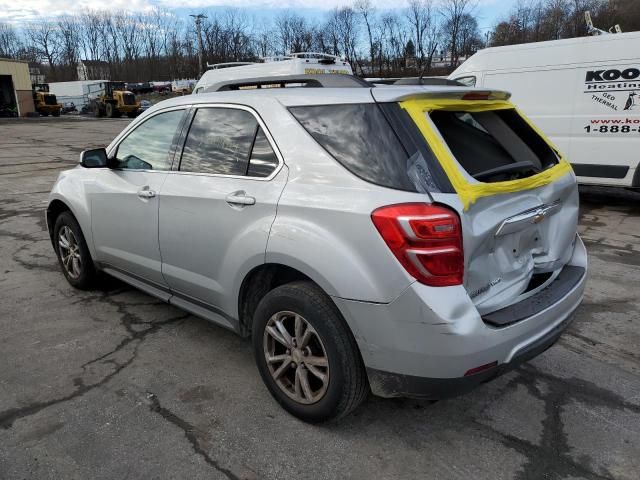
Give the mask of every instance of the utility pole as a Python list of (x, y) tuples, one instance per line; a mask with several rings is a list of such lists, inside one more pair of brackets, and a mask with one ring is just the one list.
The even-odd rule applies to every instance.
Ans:
[(198, 63), (199, 61), (198, 67), (199, 77), (203, 76), (203, 44), (202, 40), (201, 29), (202, 19), (208, 18), (204, 14), (200, 14), (194, 15), (189, 15), (195, 19), (196, 30), (198, 39)]

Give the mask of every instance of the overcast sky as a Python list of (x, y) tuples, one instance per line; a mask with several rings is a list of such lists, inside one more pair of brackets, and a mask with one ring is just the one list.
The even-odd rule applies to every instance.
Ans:
[[(317, 16), (334, 7), (353, 3), (349, 0), (0, 0), (0, 20), (18, 23), (40, 17), (45, 11), (47, 16), (54, 16), (70, 13), (75, 13), (84, 8), (97, 10), (102, 9), (143, 11), (151, 8), (155, 5), (165, 7), (179, 15), (184, 15), (204, 9), (226, 7), (230, 6), (245, 9), (251, 14), (257, 16), (264, 15), (270, 17), (285, 9), (297, 11), (306, 16)], [(479, 25), (483, 31), (493, 26), (497, 19), (502, 17), (509, 10), (516, 0), (476, 0), (475, 12), (478, 17)], [(406, 7), (406, 1), (372, 0), (373, 4), (382, 9)]]

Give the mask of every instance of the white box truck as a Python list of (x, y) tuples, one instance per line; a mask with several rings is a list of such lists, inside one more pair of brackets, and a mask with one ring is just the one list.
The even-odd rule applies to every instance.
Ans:
[(209, 70), (205, 72), (195, 86), (193, 92), (195, 94), (201, 93), (208, 87), (215, 83), (243, 78), (271, 77), (287, 75), (312, 74), (344, 74), (349, 75), (353, 74), (350, 64), (345, 60), (336, 56), (322, 53), (310, 52), (298, 52), (283, 56), (267, 57), (263, 58), (261, 62), (236, 62), (208, 65)]
[(510, 91), (515, 104), (528, 115), (570, 160), (581, 183), (630, 187), (640, 187), (640, 43), (640, 32), (632, 32), (489, 48), (479, 51), (452, 73), (449, 78), (469, 85)]

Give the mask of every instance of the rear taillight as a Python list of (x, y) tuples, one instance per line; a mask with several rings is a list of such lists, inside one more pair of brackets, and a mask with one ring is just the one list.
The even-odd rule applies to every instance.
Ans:
[(382, 207), (372, 212), (372, 221), (390, 249), (407, 271), (421, 283), (431, 286), (447, 286), (463, 284), (464, 260), (460, 219), (455, 211), (441, 206), (421, 203), (409, 203)]

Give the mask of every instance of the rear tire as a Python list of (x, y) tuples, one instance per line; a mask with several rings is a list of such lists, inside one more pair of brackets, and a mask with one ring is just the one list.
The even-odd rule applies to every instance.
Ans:
[(52, 114), (53, 117), (60, 117), (61, 113), (60, 110), (55, 110), (57, 111), (53, 111)]
[(138, 114), (138, 112), (128, 112), (127, 115), (128, 118), (136, 118)]
[(70, 212), (67, 211), (60, 214), (57, 218), (54, 226), (53, 237), (54, 249), (58, 258), (59, 263), (67, 281), (74, 287), (83, 290), (89, 289), (94, 285), (97, 275), (90, 253), (80, 227), (76, 220)]
[[(260, 301), (253, 318), (252, 341), (258, 369), (269, 391), (285, 410), (304, 421), (314, 423), (340, 418), (350, 413), (365, 399), (369, 392), (366, 372), (355, 339), (330, 298), (316, 285), (309, 281), (297, 281), (275, 288)], [(289, 338), (281, 333), (281, 327), (289, 333)], [(298, 321), (301, 326), (298, 331)]]

